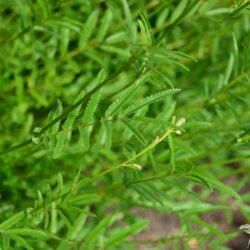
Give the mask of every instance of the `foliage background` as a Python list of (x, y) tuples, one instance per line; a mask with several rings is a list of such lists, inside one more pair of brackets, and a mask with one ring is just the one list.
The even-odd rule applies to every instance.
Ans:
[[(219, 249), (232, 249), (227, 243), (239, 233), (237, 226), (250, 222), (249, 207), (249, 116), (250, 89), (249, 78), (249, 51), (250, 47), (248, 1), (189, 1), (185, 0), (177, 1), (90, 1), (72, 0), (60, 1), (38, 0), (0, 0), (0, 60), (1, 64), (0, 85), (1, 134), (0, 171), (1, 202), (0, 213), (0, 249), (136, 249)], [(162, 238), (144, 238), (134, 235), (150, 227), (151, 222), (140, 215), (152, 209), (157, 216), (168, 215), (177, 219), (177, 232), (173, 235), (167, 231)], [(223, 215), (223, 222), (206, 219), (216, 212)]]

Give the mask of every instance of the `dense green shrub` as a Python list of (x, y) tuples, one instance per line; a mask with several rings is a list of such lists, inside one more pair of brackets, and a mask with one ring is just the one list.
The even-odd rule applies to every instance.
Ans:
[[(198, 249), (228, 249), (225, 244), (239, 233), (233, 222), (235, 214), (242, 216), (244, 223), (250, 222), (250, 195), (242, 191), (249, 181), (249, 132), (250, 98), (249, 63), (250, 43), (248, 1), (224, 1), (207, 0), (128, 1), (38, 0), (0, 0), (0, 7), (0, 59), (1, 63), (0, 86), (1, 133), (0, 172), (1, 199), (0, 216), (0, 249), (125, 249), (144, 248), (147, 242), (150, 249), (191, 249), (190, 241), (195, 240)], [(150, 226), (150, 221), (139, 214), (153, 208), (158, 215), (168, 214), (179, 219), (178, 233), (174, 235), (166, 231), (164, 239), (144, 239), (133, 236)], [(212, 215), (215, 210), (224, 215), (224, 229), (219, 223), (206, 221), (203, 215)], [(134, 208), (140, 209), (135, 214)]]

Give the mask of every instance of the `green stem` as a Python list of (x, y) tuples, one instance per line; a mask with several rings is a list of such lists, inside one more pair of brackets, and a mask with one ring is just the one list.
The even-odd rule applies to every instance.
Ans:
[(168, 128), (167, 130), (160, 138), (158, 137), (148, 146), (144, 149), (129, 159), (123, 162), (118, 165), (108, 169), (95, 176), (91, 178), (87, 181), (85, 181), (82, 183), (78, 184), (77, 189), (78, 190), (84, 186), (103, 176), (113, 172), (117, 170), (122, 168), (127, 167), (128, 164), (132, 162), (136, 159), (143, 155), (165, 139), (170, 133), (174, 132), (175, 131), (171, 128)]

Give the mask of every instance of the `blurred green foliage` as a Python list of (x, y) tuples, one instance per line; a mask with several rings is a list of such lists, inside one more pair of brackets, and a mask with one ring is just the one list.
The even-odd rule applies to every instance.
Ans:
[[(183, 0), (151, 1), (129, 1), (35, 0), (0, 0), (0, 108), (1, 112), (0, 123), (0, 180), (1, 196), (0, 219), (0, 249), (133, 249), (149, 242), (152, 249), (190, 249), (190, 241), (195, 239), (198, 249), (230, 249), (224, 244), (238, 234), (233, 224), (234, 214), (240, 214), (246, 222), (250, 222), (249, 205), (250, 195), (242, 192), (249, 182), (250, 76), (249, 59), (250, 43), (248, 1)], [(172, 235), (166, 232), (166, 238), (135, 240), (134, 235), (150, 226), (150, 221), (132, 212), (135, 207), (146, 212), (150, 207), (160, 214), (169, 214), (178, 218), (178, 235)], [(211, 224), (203, 219), (203, 215), (211, 215), (215, 210), (226, 215), (226, 231), (219, 223)], [(216, 188), (220, 192), (211, 192)]]

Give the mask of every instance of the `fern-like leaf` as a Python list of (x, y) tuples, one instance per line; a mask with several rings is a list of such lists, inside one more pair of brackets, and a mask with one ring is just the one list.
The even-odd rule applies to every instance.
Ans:
[[(87, 149), (89, 148), (89, 141), (91, 129), (88, 127), (85, 126), (92, 122), (95, 111), (96, 111), (101, 97), (102, 89), (99, 89), (97, 92), (92, 95), (88, 103), (83, 116), (82, 121), (82, 127), (79, 127), (80, 137), (81, 135), (81, 140), (82, 144), (86, 147), (84, 148)], [(101, 70), (98, 75), (96, 84), (98, 85), (99, 84), (104, 80), (105, 76), (104, 72), (105, 71)]]
[(81, 137), (81, 139), (86, 149), (90, 148), (89, 147), (89, 143), (90, 131), (88, 127), (84, 127), (87, 125), (92, 121), (93, 117), (94, 114), (96, 110), (101, 96), (101, 91), (102, 91), (101, 89), (92, 95), (88, 104), (85, 111), (82, 121), (83, 127), (80, 127), (79, 130)]
[(148, 80), (150, 76), (150, 72), (148, 72), (138, 79), (134, 84), (123, 91), (118, 99), (110, 105), (105, 114), (106, 117), (116, 115), (129, 99), (131, 99), (135, 92), (144, 82)]
[[(58, 158), (60, 157), (64, 147), (65, 143), (67, 139), (70, 139), (72, 127), (77, 116), (81, 108), (81, 105), (78, 106), (78, 107), (71, 112), (69, 114), (67, 118), (62, 127), (62, 129), (57, 135), (56, 139), (56, 143), (53, 154), (53, 159)], [(82, 97), (83, 96), (83, 92), (79, 94), (74, 103), (74, 104), (78, 102)]]
[(135, 112), (145, 106), (162, 100), (166, 97), (170, 95), (173, 95), (181, 91), (181, 89), (172, 89), (168, 90), (165, 90), (149, 96), (142, 99), (141, 99), (134, 104), (131, 105), (124, 109), (123, 113), (127, 115)]

